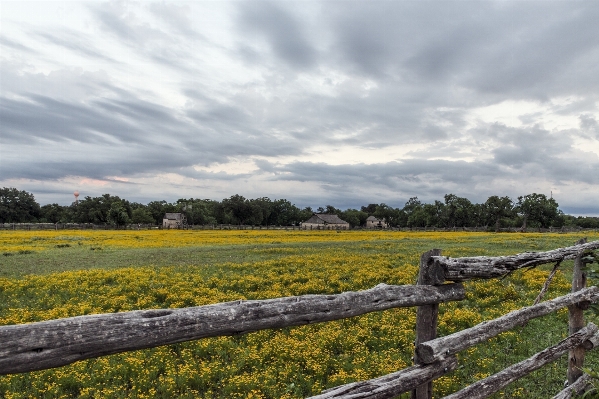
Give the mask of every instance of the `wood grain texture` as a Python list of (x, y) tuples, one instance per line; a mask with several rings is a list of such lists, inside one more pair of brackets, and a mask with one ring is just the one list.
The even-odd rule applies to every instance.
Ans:
[[(581, 377), (583, 373), (582, 368), (584, 366), (585, 352), (584, 346), (579, 346), (569, 350), (568, 360), (567, 379), (569, 384), (573, 384), (577, 379)], [(579, 253), (574, 262), (571, 292), (577, 292), (586, 287), (586, 274), (584, 271), (584, 264)], [(578, 331), (584, 327), (584, 310), (576, 304), (573, 304), (568, 307), (569, 311), (569, 325), (568, 332), (570, 335)], [(586, 239), (582, 239), (576, 244), (579, 245), (586, 243)]]
[(325, 391), (319, 395), (307, 399), (379, 399), (393, 398), (402, 393), (407, 392), (413, 389), (417, 386), (439, 377), (457, 368), (457, 357), (449, 357), (441, 361), (427, 365), (416, 365), (388, 375), (366, 381), (356, 382), (333, 388)]
[[(437, 334), (438, 314), (439, 305), (437, 304), (418, 306), (417, 312), (416, 325), (416, 334), (415, 347), (419, 344), (430, 340), (436, 338)], [(421, 255), (418, 280), (417, 284), (420, 286), (443, 284), (443, 269), (434, 264), (433, 256), (441, 256), (441, 249), (433, 249), (426, 252)], [(412, 399), (432, 399), (432, 381), (429, 381), (420, 386), (417, 386), (411, 394)], [(415, 365), (423, 362), (418, 358), (418, 353), (415, 353), (414, 358)]]
[(557, 344), (538, 353), (527, 359), (513, 365), (495, 374), (477, 382), (453, 394), (444, 397), (444, 399), (480, 399), (485, 398), (500, 390), (512, 382), (527, 375), (532, 372), (555, 360), (566, 353), (570, 348), (579, 346), (593, 335), (597, 333), (598, 329), (596, 325), (589, 323), (586, 327), (571, 335)]
[(591, 382), (592, 379), (590, 375), (584, 373), (580, 378), (576, 380), (573, 384), (569, 385), (551, 399), (571, 399), (575, 395), (580, 395), (588, 389), (592, 387)]
[(599, 241), (594, 241), (589, 243), (576, 245), (545, 252), (528, 252), (510, 256), (492, 257), (484, 257), (486, 256), (474, 257), (450, 258), (435, 255), (434, 260), (436, 266), (442, 268), (444, 271), (445, 280), (452, 281), (462, 281), (472, 279), (485, 279), (501, 277), (509, 273), (522, 268), (532, 267), (544, 264), (557, 262), (561, 260), (575, 259), (581, 253), (586, 250), (594, 250), (599, 249)]
[(235, 335), (266, 329), (273, 329), (336, 320), (387, 309), (432, 304), (445, 301), (462, 300), (465, 296), (463, 287), (459, 284), (450, 284), (437, 287), (431, 286), (394, 286), (381, 284), (369, 290), (331, 295), (310, 295), (264, 300), (238, 301), (190, 308), (145, 310), (110, 314), (89, 315), (27, 324), (0, 327), (0, 374), (18, 373), (62, 366), (83, 359), (209, 337)]
[(528, 307), (513, 311), (496, 319), (484, 322), (467, 329), (417, 345), (416, 350), (419, 360), (425, 363), (431, 363), (447, 356), (452, 355), (477, 344), (485, 341), (501, 333), (523, 324), (532, 319), (546, 315), (564, 307), (583, 301), (595, 302), (599, 300), (599, 288), (594, 286), (576, 292)]

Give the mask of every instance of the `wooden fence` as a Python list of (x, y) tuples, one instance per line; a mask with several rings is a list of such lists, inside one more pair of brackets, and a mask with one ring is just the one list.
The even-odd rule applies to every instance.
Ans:
[[(599, 328), (592, 323), (584, 324), (582, 310), (599, 300), (599, 287), (586, 288), (583, 254), (599, 249), (599, 241), (588, 243), (581, 241), (573, 246), (540, 253), (529, 252), (511, 256), (449, 258), (441, 256), (441, 250), (431, 250), (422, 255), (417, 285), (393, 286), (382, 284), (368, 290), (330, 295), (309, 295), (263, 300), (236, 301), (189, 308), (148, 310), (82, 316), (18, 325), (0, 326), (0, 375), (26, 372), (62, 366), (84, 359), (210, 337), (237, 335), (265, 329), (272, 329), (330, 321), (393, 308), (417, 306), (415, 364), (408, 368), (375, 379), (347, 384), (324, 391), (311, 399), (392, 398), (410, 390), (414, 399), (431, 398), (433, 380), (450, 372), (458, 366), (457, 353), (537, 318), (568, 306), (570, 314), (569, 336), (555, 345), (446, 397), (451, 399), (466, 398), (486, 398), (512, 382), (569, 353), (568, 386), (553, 398), (570, 398), (573, 392), (582, 392), (589, 383), (589, 376), (581, 373), (585, 352), (599, 345)], [(572, 293), (511, 312), (498, 318), (443, 337), (436, 337), (438, 305), (447, 301), (458, 301), (466, 298), (462, 280), (499, 278), (517, 270), (549, 263), (559, 264), (566, 259), (575, 259)]]
[[(383, 231), (422, 232), (495, 232), (494, 226), (469, 227), (452, 227), (448, 228), (428, 227), (400, 227), (378, 228), (355, 227), (347, 228), (338, 228), (334, 226), (324, 225), (319, 227), (291, 225), (286, 226), (282, 225), (270, 225), (266, 226), (256, 225), (218, 224), (210, 225), (189, 225), (184, 229), (195, 230), (300, 230), (304, 231), (317, 230), (350, 230)], [(0, 230), (27, 230), (31, 231), (40, 230), (142, 230), (163, 229), (162, 225), (148, 224), (131, 224), (124, 226), (117, 226), (109, 224), (75, 223), (0, 223)], [(569, 226), (558, 228), (553, 227), (547, 228), (528, 228), (524, 231), (520, 228), (501, 228), (498, 232), (509, 233), (527, 232), (534, 233), (568, 233), (597, 232), (599, 229), (595, 228), (583, 228), (576, 226)]]

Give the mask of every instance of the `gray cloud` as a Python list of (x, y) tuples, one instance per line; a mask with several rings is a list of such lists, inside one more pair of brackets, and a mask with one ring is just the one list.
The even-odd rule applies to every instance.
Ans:
[(198, 33), (194, 28), (194, 24), (189, 15), (191, 11), (191, 7), (188, 5), (180, 5), (172, 3), (168, 4), (166, 3), (151, 3), (149, 6), (149, 10), (158, 18), (166, 23), (170, 28), (183, 35), (189, 38), (193, 38), (207, 40), (204, 36)]
[[(258, 1), (260, 2), (239, 2), (239, 27), (243, 35), (256, 35), (264, 38), (270, 46), (272, 52), (282, 61), (294, 67), (305, 68), (314, 66), (317, 60), (318, 54), (305, 35), (303, 28), (298, 18), (289, 13), (274, 2)], [(244, 50), (250, 52), (253, 50)]]
[(580, 122), (580, 126), (581, 130), (589, 136), (599, 140), (599, 123), (594, 117), (584, 114), (579, 115)]
[(13, 49), (24, 52), (28, 53), (32, 53), (35, 51), (34, 50), (27, 46), (3, 36), (0, 36), (0, 42), (3, 46), (7, 46)]
[[(434, 201), (449, 192), (479, 201), (490, 195), (524, 195), (525, 191), (576, 190), (582, 194), (559, 203), (568, 208), (599, 211), (592, 192), (599, 182), (599, 117), (596, 66), (599, 62), (599, 11), (594, 2), (446, 2), (310, 2), (234, 2), (203, 4), (111, 2), (80, 6), (86, 28), (24, 21), (0, 37), (3, 49), (0, 67), (0, 184), (26, 180), (37, 189), (58, 193), (61, 182), (74, 178), (93, 179), (138, 198), (160, 199), (173, 194), (168, 185), (155, 184), (165, 173), (180, 177), (169, 184), (196, 197), (224, 198), (244, 189), (247, 197), (293, 192), (299, 204), (329, 203), (341, 207), (382, 200), (400, 207), (411, 195)], [(513, 124), (505, 116), (480, 108), (501, 104), (513, 104)], [(227, 162), (255, 165), (259, 170), (228, 170)], [(59, 57), (51, 52), (58, 48), (78, 57)], [(534, 104), (529, 112), (518, 108), (520, 104)]]
[(37, 36), (52, 44), (68, 49), (82, 56), (95, 58), (114, 63), (117, 63), (118, 61), (105, 55), (92, 44), (90, 38), (81, 34), (81, 32), (76, 32), (69, 30), (63, 30), (56, 33), (43, 32), (43, 31), (33, 33)]

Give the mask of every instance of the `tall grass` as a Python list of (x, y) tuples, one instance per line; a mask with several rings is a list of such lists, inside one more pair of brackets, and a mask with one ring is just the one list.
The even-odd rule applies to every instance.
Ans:
[[(81, 232), (62, 232), (58, 235), (39, 236), (40, 232), (0, 233), (0, 251), (14, 255), (0, 256), (0, 325), (6, 325), (86, 314), (156, 308), (193, 306), (238, 299), (258, 299), (317, 293), (333, 293), (370, 288), (379, 283), (414, 284), (420, 253), (432, 248), (442, 248), (447, 256), (500, 255), (546, 250), (571, 245), (581, 237), (575, 235), (351, 232), (223, 232), (167, 232), (171, 236), (153, 235), (157, 232), (96, 232), (82, 240)], [(263, 331), (235, 337), (214, 338), (87, 360), (57, 369), (0, 377), (0, 398), (196, 398), (299, 398), (319, 393), (323, 389), (348, 382), (376, 377), (409, 366), (413, 352), (415, 309), (394, 309), (339, 321), (273, 331)], [(539, 351), (567, 335), (567, 312), (559, 311), (459, 354), (460, 368), (435, 382), (435, 397), (441, 397)], [(467, 300), (440, 305), (439, 334), (444, 335), (499, 316), (511, 310), (532, 304), (548, 273), (547, 267), (514, 274), (505, 279), (466, 283)], [(499, 397), (546, 398), (561, 390), (567, 365), (564, 358), (506, 389)], [(571, 263), (565, 263), (553, 282), (548, 297), (563, 295), (570, 290), (568, 273)], [(597, 357), (591, 353), (588, 365), (598, 364)]]

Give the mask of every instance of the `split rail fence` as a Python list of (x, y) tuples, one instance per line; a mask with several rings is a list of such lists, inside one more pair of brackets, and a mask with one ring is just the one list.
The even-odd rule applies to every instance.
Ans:
[[(213, 224), (209, 225), (188, 225), (184, 229), (193, 230), (297, 230), (303, 231), (318, 230), (355, 230), (380, 231), (425, 232), (484, 232), (495, 231), (494, 226), (467, 227), (401, 227), (377, 228), (354, 227), (348, 228), (340, 228), (334, 225), (311, 226), (291, 225), (270, 225), (266, 226), (256, 225), (218, 224)], [(107, 224), (77, 223), (0, 223), (0, 230), (26, 230), (30, 231), (41, 230), (146, 230), (163, 229), (163, 225), (149, 224), (130, 224), (126, 226), (118, 226)], [(524, 230), (521, 228), (501, 228), (498, 232), (511, 233), (520, 233), (524, 232), (535, 233), (570, 233), (597, 232), (599, 229), (595, 228), (584, 228), (576, 226), (570, 226), (558, 228), (554, 227), (546, 228), (528, 228)]]
[[(413, 399), (431, 399), (433, 381), (458, 367), (456, 354), (502, 333), (565, 307), (569, 308), (569, 336), (555, 345), (446, 397), (450, 399), (487, 397), (520, 378), (568, 353), (569, 358), (567, 374), (569, 385), (553, 398), (564, 399), (588, 389), (590, 376), (582, 373), (585, 352), (599, 346), (599, 328), (592, 323), (584, 324), (583, 310), (599, 299), (599, 287), (586, 287), (583, 256), (599, 248), (599, 241), (588, 243), (583, 239), (573, 246), (540, 253), (528, 252), (511, 256), (446, 258), (437, 248), (422, 254), (417, 285), (394, 286), (382, 284), (368, 290), (330, 295), (309, 295), (263, 300), (236, 301), (204, 306), (176, 309), (143, 310), (109, 314), (88, 315), (33, 323), (0, 327), (0, 375), (26, 372), (63, 366), (79, 360), (209, 337), (237, 335), (265, 329), (274, 329), (336, 320), (393, 308), (417, 306), (415, 365), (375, 379), (347, 384), (326, 390), (310, 399), (391, 398), (410, 391)], [(570, 294), (516, 310), (498, 318), (443, 337), (436, 337), (439, 304), (448, 301), (458, 301), (465, 298), (465, 290), (461, 282), (472, 279), (501, 278), (514, 271), (549, 263), (558, 263), (574, 258), (573, 286)]]

